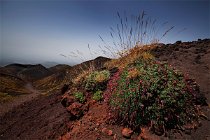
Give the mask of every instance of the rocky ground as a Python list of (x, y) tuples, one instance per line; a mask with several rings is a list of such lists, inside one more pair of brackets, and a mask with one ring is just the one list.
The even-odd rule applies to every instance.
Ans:
[[(132, 131), (128, 129), (123, 129), (123, 127), (109, 124), (106, 123), (109, 118), (107, 118), (107, 105), (102, 102), (97, 102), (89, 100), (88, 101), (85, 106), (78, 104), (73, 104), (69, 109), (64, 108), (61, 103), (61, 93), (55, 93), (48, 96), (37, 96), (29, 100), (22, 102), (6, 113), (5, 112), (0, 115), (0, 139), (72, 139), (79, 140), (88, 139), (98, 140), (117, 139), (126, 139), (125, 135), (131, 135), (131, 139), (137, 139), (141, 137), (157, 139), (168, 139), (168, 137), (149, 134), (145, 128), (141, 134), (132, 133)], [(210, 106), (209, 108), (210, 100), (210, 40), (201, 40), (193, 42), (179, 42), (172, 44), (163, 45), (157, 48), (152, 52), (159, 60), (168, 62), (176, 68), (188, 73), (190, 77), (195, 79), (200, 86), (201, 93), (204, 94), (207, 99), (208, 106), (203, 106), (204, 113), (208, 118), (203, 120), (199, 126), (195, 131), (193, 130), (183, 132), (172, 134), (172, 139), (210, 139)], [(84, 113), (77, 118), (77, 108), (82, 109)], [(167, 136), (171, 135), (169, 132)]]

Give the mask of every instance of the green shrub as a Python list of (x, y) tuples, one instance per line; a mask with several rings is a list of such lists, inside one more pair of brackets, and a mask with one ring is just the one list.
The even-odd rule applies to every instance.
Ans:
[(93, 100), (99, 101), (103, 99), (103, 95), (102, 97), (103, 92), (101, 91), (96, 91), (93, 96)]
[(75, 91), (74, 96), (76, 99), (77, 100), (81, 103), (84, 103), (85, 102), (85, 98), (83, 93), (81, 92), (76, 92)]
[[(152, 127), (156, 131), (162, 131), (166, 129), (170, 129), (184, 125), (185, 123), (189, 123), (193, 121), (198, 119), (198, 117), (195, 105), (193, 101), (195, 99), (196, 89), (197, 85), (191, 84), (190, 80), (181, 73), (172, 68), (168, 64), (160, 63), (154, 60), (150, 60), (146, 61), (142, 59), (137, 59), (134, 63), (129, 65), (125, 68), (115, 74), (110, 80), (107, 86), (107, 89), (104, 94), (105, 101), (108, 101), (114, 121), (123, 125), (128, 126), (134, 129), (138, 128), (142, 125), (147, 125)], [(136, 70), (139, 70), (138, 75), (136, 71)]]
[(90, 74), (86, 77), (85, 84), (85, 89), (88, 91), (95, 91), (93, 92), (100, 90), (104, 90), (106, 88), (106, 84), (110, 76), (110, 72), (106, 70), (105, 70), (98, 72), (99, 71), (95, 71)]

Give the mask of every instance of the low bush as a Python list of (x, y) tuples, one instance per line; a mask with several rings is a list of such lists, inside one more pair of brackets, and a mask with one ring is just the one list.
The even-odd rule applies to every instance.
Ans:
[(93, 100), (99, 101), (103, 99), (103, 95), (102, 97), (103, 92), (101, 91), (96, 91), (93, 96)]
[(75, 99), (79, 101), (80, 103), (84, 103), (85, 101), (85, 97), (83, 93), (81, 92), (76, 92), (72, 95), (74, 95)]
[(103, 90), (106, 89), (106, 84), (109, 79), (110, 75), (110, 72), (108, 70), (104, 70), (102, 71), (95, 71), (91, 73), (86, 77), (85, 82), (85, 88), (87, 91), (91, 91), (95, 92), (99, 90)]
[[(154, 131), (159, 131), (164, 132), (165, 129), (170, 129), (179, 127), (187, 123), (191, 123), (193, 121), (198, 119), (198, 112), (196, 107), (193, 101), (195, 99), (195, 95), (197, 91), (197, 85), (190, 82), (188, 78), (180, 72), (174, 69), (166, 63), (161, 63), (153, 59), (142, 59), (142, 57), (132, 63), (128, 65), (123, 69), (115, 73), (113, 77), (111, 77), (108, 83), (107, 88), (104, 94), (105, 101), (107, 101), (110, 107), (111, 112), (114, 122), (127, 126), (133, 129), (139, 129), (141, 125), (147, 125), (151, 127)], [(148, 58), (150, 58), (150, 55), (146, 55)]]
[(85, 77), (86, 77), (91, 73), (88, 71), (84, 71), (82, 72), (76, 77), (71, 81), (76, 85), (78, 85), (82, 83), (85, 79)]

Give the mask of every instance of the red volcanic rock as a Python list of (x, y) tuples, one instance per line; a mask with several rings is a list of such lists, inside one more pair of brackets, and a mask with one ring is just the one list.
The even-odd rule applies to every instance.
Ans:
[(107, 135), (112, 136), (113, 135), (113, 131), (112, 130), (108, 130), (107, 133)]
[(86, 111), (87, 112), (89, 109), (89, 105), (88, 104), (84, 105), (78, 102), (76, 102), (72, 103), (69, 107), (66, 108), (67, 110), (70, 114), (72, 119), (77, 119), (84, 115)]
[(70, 133), (66, 133), (66, 134), (58, 139), (59, 140), (70, 140), (71, 138)]
[(113, 137), (113, 140), (117, 140), (117, 135), (116, 133)]
[(72, 116), (73, 117), (79, 118), (80, 117), (83, 115), (83, 111), (82, 107), (83, 105), (81, 103), (75, 102), (73, 103), (68, 107), (67, 106), (67, 110)]
[(113, 135), (113, 131), (106, 128), (103, 128), (102, 131), (102, 133), (107, 134), (105, 135), (112, 136)]
[(131, 129), (127, 128), (123, 128), (122, 131), (122, 133), (123, 137), (130, 138), (133, 132)]
[(159, 139), (161, 138), (156, 135), (150, 133), (148, 128), (141, 128), (141, 133), (138, 137), (138, 139), (149, 140), (161, 140)]
[(107, 128), (103, 128), (102, 131), (102, 133), (105, 133), (107, 130)]

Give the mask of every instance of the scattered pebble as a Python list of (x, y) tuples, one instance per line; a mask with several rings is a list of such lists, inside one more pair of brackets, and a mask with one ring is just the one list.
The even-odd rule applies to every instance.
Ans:
[(109, 136), (113, 136), (113, 131), (106, 128), (103, 128), (102, 130), (102, 134), (103, 133)]
[(128, 128), (124, 128), (123, 127), (122, 132), (123, 137), (130, 138), (133, 133), (134, 132), (130, 129)]

